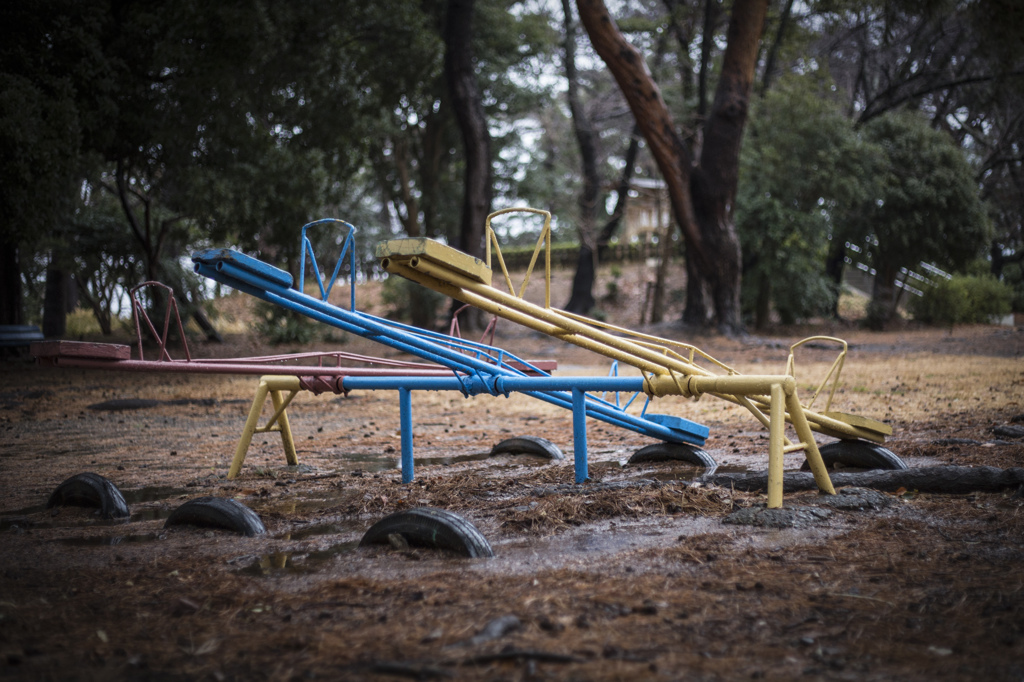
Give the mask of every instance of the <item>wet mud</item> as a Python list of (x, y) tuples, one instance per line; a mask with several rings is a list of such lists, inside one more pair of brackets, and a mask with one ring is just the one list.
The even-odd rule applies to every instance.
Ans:
[[(544, 438), (571, 453), (571, 417), (533, 400), (414, 394), (416, 480), (401, 483), (397, 398), (386, 392), (297, 398), (289, 411), (300, 464), (288, 467), (277, 434), (257, 434), (238, 479), (225, 478), (256, 385), (251, 378), (119, 375), (39, 370), (18, 364), (0, 367), (0, 677), (25, 680), (562, 679), (1011, 680), (1024, 678), (1024, 492), (952, 494), (844, 489), (833, 499), (811, 491), (786, 494), (783, 511), (767, 510), (763, 494), (703, 484), (701, 468), (678, 462), (628, 464), (629, 457), (652, 441), (596, 422), (587, 424), (591, 481), (576, 485), (571, 462), (489, 451), (498, 441), (524, 434)], [(888, 419), (896, 431), (888, 446), (909, 465), (1024, 466), (1024, 440), (1008, 435), (1024, 410), (1024, 373), (1020, 339), (981, 329), (950, 341), (928, 335), (854, 342), (841, 399), (856, 412)], [(425, 547), (358, 546), (365, 531), (387, 514), (419, 505), (454, 511), (476, 526), (493, 547), (493, 559), (468, 559)], [(658, 405), (711, 426), (707, 447), (722, 472), (762, 471), (767, 465), (767, 434), (734, 408), (707, 401)], [(268, 533), (253, 538), (214, 528), (164, 525), (173, 509), (205, 495), (233, 498), (258, 513)], [(44, 507), (55, 485), (81, 471), (95, 471), (118, 485), (131, 511), (126, 520), (103, 520), (87, 507)], [(733, 365), (749, 370), (784, 364), (788, 339), (773, 345), (715, 340)], [(114, 400), (143, 401), (144, 409), (90, 410), (88, 406)], [(832, 361), (812, 349), (812, 371)], [(799, 471), (802, 456), (786, 455), (786, 470)], [(572, 358), (593, 374), (607, 370)]]

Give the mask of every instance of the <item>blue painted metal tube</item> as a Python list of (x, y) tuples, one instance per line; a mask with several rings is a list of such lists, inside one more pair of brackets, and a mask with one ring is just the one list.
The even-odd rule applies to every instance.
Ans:
[[(357, 390), (395, 390), (404, 387), (413, 390), (455, 390), (470, 395), (503, 395), (514, 390), (570, 409), (575, 406), (570, 395), (567, 406), (555, 401), (554, 397), (562, 397), (556, 392), (571, 391), (577, 388), (587, 391), (642, 391), (643, 377), (508, 377), (500, 376), (485, 380), (475, 376), (454, 377), (345, 377), (342, 382), (345, 388)], [(664, 440), (702, 445), (708, 433), (707, 427), (691, 422), (693, 433), (687, 434), (622, 411), (589, 394), (586, 398), (586, 408), (588, 415), (614, 425)]]
[(401, 437), (401, 453), (402, 483), (409, 483), (413, 481), (414, 475), (412, 423), (411, 404), (411, 391), (406, 388), (399, 388), (400, 421)]
[[(199, 262), (196, 267), (197, 272), (274, 304), (301, 312), (311, 318), (429, 360), (473, 374), (483, 372), (489, 376), (500, 374), (511, 377), (522, 377), (523, 373), (508, 367), (498, 367), (417, 337), (391, 329), (378, 318), (361, 313), (353, 313), (322, 302), (288, 288), (276, 286), (229, 263), (218, 263), (218, 267)], [(703, 435), (690, 434), (679, 430), (670, 429), (624, 412), (591, 396), (587, 404), (594, 416), (614, 425), (669, 442), (681, 442), (703, 446), (707, 429), (701, 425), (693, 425), (704, 430)], [(529, 395), (566, 409), (572, 409), (571, 395), (525, 391)], [(608, 408), (604, 409), (597, 402), (603, 403)]]
[(583, 483), (589, 478), (588, 471), (586, 417), (586, 395), (584, 391), (578, 388), (572, 388), (574, 465), (575, 479), (576, 483)]
[[(442, 346), (416, 335), (393, 328), (383, 320), (363, 313), (347, 311), (289, 288), (282, 287), (226, 262), (221, 262), (212, 268), (203, 263), (197, 264), (197, 272), (234, 287), (233, 280), (249, 285), (248, 292), (261, 298), (389, 346), (450, 367), (454, 365), (467, 372), (480, 371), (490, 374), (501, 373), (521, 377), (525, 373), (506, 366), (500, 367)], [(270, 298), (263, 293), (275, 296)]]
[[(503, 378), (525, 378), (524, 373), (510, 367), (494, 365), (402, 330), (394, 329), (379, 318), (359, 312), (347, 311), (266, 279), (223, 261), (211, 264), (197, 260), (196, 269), (198, 273), (272, 303), (304, 314), (314, 319), (389, 346), (473, 375), (485, 374), (490, 377), (501, 374)], [(586, 407), (594, 416), (615, 425), (666, 441), (703, 445), (706, 436), (686, 433), (677, 429), (670, 429), (624, 412), (591, 396)], [(554, 392), (537, 392), (526, 389), (527, 394), (566, 409), (572, 409), (571, 396)]]

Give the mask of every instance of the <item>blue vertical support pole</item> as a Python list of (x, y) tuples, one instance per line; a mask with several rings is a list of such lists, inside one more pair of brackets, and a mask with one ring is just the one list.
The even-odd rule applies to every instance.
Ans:
[(586, 417), (586, 405), (585, 400), (586, 394), (582, 389), (572, 388), (572, 395), (574, 457), (575, 479), (576, 483), (583, 483), (588, 479)]
[(414, 474), (413, 453), (413, 433), (411, 407), (411, 391), (406, 388), (399, 388), (401, 455), (402, 483), (409, 483), (413, 481)]

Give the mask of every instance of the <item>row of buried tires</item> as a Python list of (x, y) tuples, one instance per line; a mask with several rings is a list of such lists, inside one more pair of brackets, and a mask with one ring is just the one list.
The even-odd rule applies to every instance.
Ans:
[[(472, 558), (493, 557), (493, 550), (485, 537), (469, 521), (450, 511), (427, 507), (418, 507), (390, 514), (372, 525), (363, 535), (359, 545), (385, 544), (421, 546), (447, 550)], [(225, 529), (251, 537), (267, 533), (264, 524), (253, 510), (234, 499), (208, 496), (187, 501), (175, 509), (166, 519), (164, 527), (184, 525)], [(115, 484), (99, 474), (84, 472), (68, 478), (53, 491), (47, 503), (47, 508), (69, 505), (97, 508), (99, 515), (107, 519), (129, 518), (130, 514), (125, 498)], [(866, 469), (907, 469), (906, 464), (892, 452), (882, 446), (862, 441), (839, 441), (818, 448), (829, 470), (838, 465)], [(677, 461), (703, 467), (711, 474), (717, 466), (714, 458), (704, 450), (683, 444), (657, 443), (637, 451), (630, 459), (630, 463)], [(494, 447), (490, 453), (532, 454), (553, 459), (565, 459), (558, 447), (545, 439), (532, 436), (521, 436), (503, 441)]]
[[(889, 470), (906, 469), (907, 465), (895, 454), (881, 445), (860, 440), (841, 440), (818, 447), (827, 468), (834, 470), (837, 466), (864, 469), (884, 469)], [(633, 454), (627, 462), (631, 464), (670, 461), (677, 461), (705, 468), (704, 476), (714, 473), (717, 463), (710, 453), (693, 446), (675, 443), (661, 442), (644, 447)], [(499, 442), (491, 451), (492, 455), (501, 453), (530, 454), (561, 460), (564, 456), (558, 447), (546, 439), (534, 436), (519, 436)], [(802, 470), (810, 470), (806, 460), (802, 466)]]
[[(447, 510), (424, 507), (418, 507), (388, 515), (371, 526), (363, 535), (360, 545), (393, 544), (400, 542), (408, 546), (420, 546), (448, 550), (469, 557), (493, 557), (493, 550), (485, 537), (469, 521)], [(266, 529), (259, 516), (250, 508), (234, 499), (208, 496), (190, 500), (175, 508), (165, 521), (164, 528), (183, 525), (223, 529), (251, 537), (266, 534)], [(83, 472), (66, 479), (52, 493), (47, 503), (47, 508), (69, 505), (97, 508), (97, 513), (105, 519), (126, 519), (131, 515), (123, 494), (112, 481), (96, 473)]]

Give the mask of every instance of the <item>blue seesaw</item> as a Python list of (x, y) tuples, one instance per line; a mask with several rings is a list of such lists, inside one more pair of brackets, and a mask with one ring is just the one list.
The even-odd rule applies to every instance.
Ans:
[[(519, 392), (572, 411), (573, 423), (575, 481), (581, 483), (588, 479), (586, 420), (587, 416), (665, 442), (701, 447), (709, 434), (708, 427), (680, 417), (646, 413), (651, 398), (648, 394), (638, 415), (626, 411), (644, 391), (644, 376), (622, 377), (556, 376), (500, 348), (395, 322), (357, 310), (355, 303), (356, 270), (353, 225), (338, 219), (324, 219), (303, 226), (301, 236), (302, 260), (297, 287), (291, 273), (232, 249), (213, 249), (196, 252), (192, 257), (197, 273), (253, 296), (331, 326), (443, 366), (451, 371), (451, 376), (343, 376), (330, 378), (334, 390), (397, 390), (399, 394), (402, 482), (412, 482), (414, 474), (412, 430), (411, 391), (455, 390), (467, 397), (482, 394), (507, 396), (512, 392)], [(329, 279), (322, 275), (307, 231), (312, 227), (343, 227), (345, 231), (341, 252)], [(351, 292), (348, 308), (332, 304), (327, 299), (347, 259)], [(306, 295), (304, 286), (307, 255), (310, 260), (319, 296)], [(614, 403), (593, 394), (615, 393)], [(626, 401), (620, 401), (619, 393), (633, 394)], [(452, 250), (463, 259), (476, 260)]]

